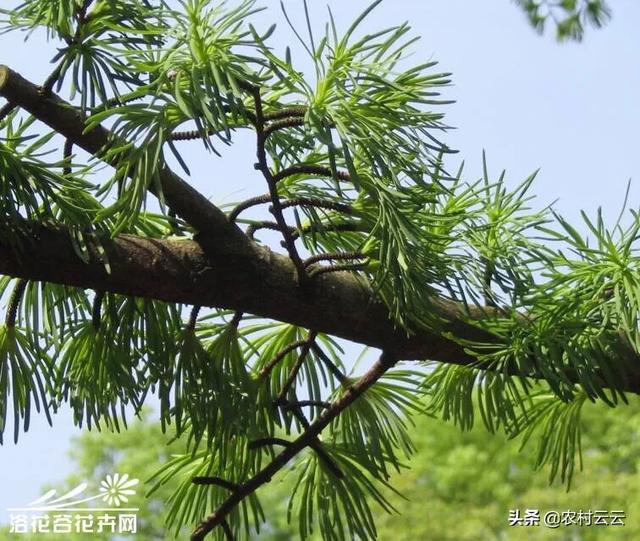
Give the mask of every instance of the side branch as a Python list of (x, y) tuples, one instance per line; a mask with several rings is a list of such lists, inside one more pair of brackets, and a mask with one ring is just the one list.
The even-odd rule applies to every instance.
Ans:
[(230, 482), (219, 477), (215, 477), (199, 476), (192, 479), (193, 484), (204, 486), (212, 485), (219, 486), (223, 488), (232, 492), (238, 490), (238, 486), (234, 483)]
[(388, 355), (383, 353), (370, 369), (351, 387), (338, 399), (314, 422), (295, 440), (291, 443), (266, 466), (248, 481), (239, 486), (237, 490), (230, 495), (214, 513), (203, 521), (192, 534), (191, 541), (202, 541), (208, 533), (222, 524), (226, 517), (240, 502), (265, 484), (293, 458), (304, 449), (312, 445), (322, 431), (359, 397), (372, 386), (395, 364), (396, 360)]
[[(302, 174), (312, 176), (332, 178), (333, 174), (330, 168), (328, 167), (315, 164), (297, 164), (284, 169), (283, 169), (276, 173), (273, 177), (276, 183), (286, 178), (296, 175)], [(338, 170), (336, 174), (338, 179), (344, 181), (351, 182), (351, 178), (348, 172)]]
[(272, 205), (271, 211), (278, 225), (284, 240), (284, 244), (291, 259), (295, 266), (298, 283), (302, 285), (306, 283), (308, 278), (306, 271), (298, 252), (286, 222), (280, 200), (276, 184), (277, 184), (267, 162), (265, 123), (262, 100), (259, 88), (253, 88), (252, 91), (256, 109), (256, 122), (257, 144), (256, 156), (258, 161), (255, 166), (263, 175), (268, 185)]

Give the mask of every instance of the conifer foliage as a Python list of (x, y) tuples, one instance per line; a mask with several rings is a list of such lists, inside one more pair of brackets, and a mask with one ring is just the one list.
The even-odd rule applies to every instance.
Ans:
[[(510, 190), (503, 174), (493, 178), (485, 164), (484, 178), (472, 183), (450, 165), (442, 92), (451, 80), (434, 62), (419, 62), (410, 54), (416, 38), (407, 24), (371, 30), (366, 18), (381, 2), (376, 0), (345, 30), (329, 11), (325, 26), (310, 18), (305, 2), (306, 25), (291, 26), (299, 45), (280, 54), (269, 45), (275, 27), (261, 27), (267, 17), (253, 1), (27, 0), (14, 9), (2, 9), (2, 32), (44, 30), (58, 47), (48, 79), (32, 83), (12, 67), (0, 66), (0, 242), (0, 292), (8, 308), (0, 334), (0, 436), (10, 428), (16, 441), (35, 410), (50, 417), (63, 402), (72, 407), (77, 425), (118, 430), (154, 395), (159, 401), (159, 421), (166, 431), (189, 438), (190, 452), (158, 467), (156, 487), (179, 478), (179, 487), (167, 505), (168, 528), (193, 525), (193, 540), (248, 538), (266, 521), (256, 491), (284, 469), (295, 478), (288, 511), (303, 539), (318, 530), (327, 541), (376, 537), (372, 500), (391, 513), (388, 479), (412, 455), (411, 415), (428, 413), (469, 429), (476, 421), (538, 448), (536, 466), (551, 465), (550, 473), (568, 483), (580, 456), (580, 411), (587, 399), (615, 407), (640, 391), (638, 215), (607, 228), (600, 216), (584, 217), (589, 239), (549, 208), (533, 209), (530, 192), (534, 174)], [(190, 171), (184, 145), (202, 145), (213, 164), (240, 131), (252, 132), (256, 151), (247, 157), (263, 181), (264, 191), (223, 211), (184, 180)], [(337, 337), (380, 350), (379, 359), (348, 370)], [(266, 233), (280, 237), (277, 250), (265, 245)], [(421, 360), (426, 367), (412, 372), (402, 361)], [(604, 15), (588, 5), (589, 16), (598, 24)], [(178, 163), (180, 175), (166, 164)]]

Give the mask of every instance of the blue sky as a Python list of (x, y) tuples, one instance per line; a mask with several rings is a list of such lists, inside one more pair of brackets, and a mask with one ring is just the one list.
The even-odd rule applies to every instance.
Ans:
[[(541, 38), (531, 30), (520, 11), (510, 0), (475, 2), (460, 0), (386, 0), (364, 24), (367, 32), (409, 20), (416, 34), (424, 38), (415, 46), (415, 63), (437, 59), (439, 70), (453, 72), (453, 85), (443, 91), (444, 98), (457, 100), (445, 108), (447, 123), (458, 128), (443, 138), (448, 145), (460, 151), (453, 161), (466, 160), (466, 180), (474, 180), (480, 175), (482, 149), (487, 151), (490, 171), (497, 175), (506, 168), (508, 182), (513, 186), (540, 167), (533, 190), (541, 207), (557, 199), (555, 209), (576, 223), (581, 208), (592, 214), (601, 205), (607, 218), (616, 220), (629, 178), (633, 180), (630, 200), (632, 208), (640, 192), (636, 184), (640, 177), (640, 155), (637, 132), (640, 125), (640, 33), (636, 30), (640, 21), (640, 3), (635, 0), (615, 0), (613, 21), (603, 30), (588, 30), (584, 43), (557, 44), (550, 35)], [(77, 434), (67, 413), (57, 416), (52, 429), (41, 419), (36, 419), (28, 433), (22, 435), (16, 447), (11, 440), (0, 448), (0, 523), (7, 520), (5, 508), (23, 505), (40, 495), (40, 486), (62, 479), (72, 466), (66, 457), (72, 435)], [(240, 136), (236, 145), (226, 151), (223, 160), (193, 150), (191, 182), (219, 204), (264, 192), (253, 168), (251, 140)], [(41, 39), (24, 44), (19, 34), (0, 36), (0, 63), (6, 63), (33, 81), (42, 81), (51, 68), (46, 60), (56, 52), (52, 43), (46, 56)], [(345, 29), (369, 1), (354, 0), (350, 2), (312, 0), (313, 16), (318, 31), (322, 31), (327, 3), (331, 7), (338, 23)], [(294, 42), (275, 2), (261, 2), (270, 8), (256, 17), (257, 25), (279, 24), (272, 42), (277, 51)], [(284, 1), (291, 13), (301, 15), (301, 0)]]

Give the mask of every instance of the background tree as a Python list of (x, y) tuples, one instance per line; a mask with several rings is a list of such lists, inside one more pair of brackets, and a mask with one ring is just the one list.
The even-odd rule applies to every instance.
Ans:
[[(412, 41), (407, 24), (367, 34), (361, 26), (376, 2), (342, 33), (331, 16), (323, 36), (314, 35), (312, 20), (297, 34), (312, 66), (310, 75), (298, 70), (289, 50), (279, 57), (265, 44), (273, 30), (252, 27), (253, 1), (227, 8), (204, 0), (192, 0), (175, 7), (149, 2), (30, 0), (5, 13), (7, 31), (44, 26), (61, 45), (51, 77), (38, 86), (7, 67), (0, 67), (1, 131), (0, 272), (18, 279), (1, 281), (8, 300), (6, 323), (0, 332), (0, 415), (3, 429), (11, 399), (15, 440), (34, 407), (47, 415), (65, 401), (73, 407), (77, 423), (120, 429), (128, 406), (138, 411), (149, 394), (159, 395), (161, 425), (189, 439), (190, 453), (166, 464), (158, 480), (181, 479), (168, 514), (171, 526), (199, 523), (192, 537), (246, 535), (265, 519), (255, 491), (291, 463), (297, 478), (290, 504), (303, 538), (316, 526), (326, 539), (376, 536), (369, 501), (390, 509), (383, 487), (413, 449), (406, 417), (422, 409), (423, 394), (431, 412), (469, 429), (478, 416), (489, 430), (538, 442), (538, 463), (551, 463), (551, 475), (570, 481), (580, 444), (580, 412), (588, 400), (615, 406), (640, 389), (638, 362), (637, 216), (608, 230), (601, 219), (584, 218), (594, 237), (588, 241), (551, 209), (529, 210), (530, 178), (508, 192), (502, 176), (468, 184), (447, 165), (440, 91), (449, 75), (435, 72), (433, 63), (413, 66), (407, 57)], [(242, 128), (255, 132), (255, 168), (265, 180), (266, 192), (223, 212), (168, 168), (165, 151), (189, 174), (177, 142), (195, 139), (214, 154)], [(380, 358), (361, 371), (346, 373), (335, 336), (383, 350)], [(286, 255), (277, 255), (256, 240), (265, 230), (278, 232)], [(408, 358), (428, 361), (430, 370), (408, 371), (396, 366)], [(52, 161), (44, 153), (61, 142), (63, 157)], [(271, 220), (250, 213), (268, 204)], [(155, 214), (146, 207), (150, 194), (160, 202)], [(68, 92), (72, 105), (53, 92)], [(105, 175), (99, 162), (113, 166)]]
[(585, 26), (590, 25), (600, 28), (608, 21), (612, 13), (606, 2), (599, 0), (563, 0), (559, 1), (539, 0), (516, 0), (517, 4), (523, 9), (530, 23), (538, 32), (543, 33), (550, 20), (554, 24), (556, 36), (559, 41), (570, 40), (581, 40), (584, 34)]
[[(70, 452), (74, 467), (73, 472), (60, 485), (43, 487), (44, 492), (56, 487), (59, 495), (66, 493), (86, 481), (90, 486), (98, 487), (105, 476), (118, 472), (134, 472), (141, 482), (136, 489), (137, 493), (134, 500), (130, 500), (132, 504), (139, 508), (137, 524), (138, 529), (135, 538), (144, 541), (168, 539), (175, 539), (173, 532), (167, 531), (164, 521), (164, 512), (165, 502), (176, 488), (175, 483), (159, 489), (153, 496), (146, 498), (145, 493), (149, 486), (141, 483), (152, 476), (158, 468), (158, 464), (165, 463), (174, 454), (186, 452), (184, 442), (170, 441), (168, 435), (163, 434), (158, 424), (150, 420), (150, 412), (144, 409), (129, 429), (121, 432), (101, 431), (87, 431), (77, 438)], [(60, 534), (37, 533), (19, 535), (27, 541), (38, 539), (48, 541), (59, 538)], [(118, 536), (94, 532), (90, 536), (98, 541), (114, 539)], [(73, 533), (65, 534), (65, 538), (81, 541), (86, 538), (86, 534)], [(15, 534), (9, 533), (10, 527), (5, 527), (0, 535), (0, 539), (15, 539)]]
[[(535, 452), (529, 446), (520, 451), (520, 442), (507, 440), (503, 435), (492, 435), (479, 426), (462, 433), (455, 427), (428, 416), (417, 417), (413, 432), (416, 451), (406, 469), (392, 475), (390, 483), (403, 495), (392, 495), (391, 500), (399, 513), (381, 515), (378, 520), (378, 538), (385, 540), (435, 539), (439, 541), (487, 541), (501, 539), (519, 540), (532, 539), (599, 541), (636, 539), (640, 534), (640, 523), (632, 511), (640, 506), (640, 486), (638, 482), (640, 458), (640, 404), (615, 409), (598, 404), (585, 407), (583, 447), (588, 459), (569, 492), (548, 483), (549, 467), (534, 472)], [(147, 411), (123, 433), (87, 432), (75, 440), (71, 452), (75, 472), (66, 479), (59, 494), (85, 481), (96, 487), (108, 472), (135, 472), (143, 480), (152, 476), (160, 463), (173, 453), (185, 453), (185, 442), (169, 442)], [(564, 527), (557, 529), (542, 527), (510, 527), (507, 522), (507, 509), (539, 508), (543, 513), (549, 510), (623, 509), (628, 511), (624, 527)], [(284, 541), (298, 539), (297, 525), (287, 522), (287, 503), (295, 478), (285, 472), (259, 491), (267, 521), (257, 538), (262, 541)], [(173, 479), (149, 498), (143, 498), (144, 489), (140, 488), (135, 504), (140, 506), (136, 539), (140, 541), (156, 541), (175, 537), (163, 527), (163, 502), (175, 491), (177, 479)], [(33, 540), (49, 541), (44, 533), (32, 535)], [(0, 535), (1, 540), (13, 539), (6, 528)], [(316, 533), (311, 539), (321, 539)]]

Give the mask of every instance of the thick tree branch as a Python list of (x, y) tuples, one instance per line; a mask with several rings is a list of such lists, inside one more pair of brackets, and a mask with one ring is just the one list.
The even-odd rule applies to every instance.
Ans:
[[(0, 274), (85, 288), (185, 304), (237, 310), (312, 329), (390, 352), (401, 360), (423, 359), (487, 369), (461, 345), (444, 337), (442, 333), (449, 333), (463, 340), (497, 344), (498, 338), (464, 321), (463, 308), (454, 302), (433, 298), (433, 311), (444, 320), (439, 331), (421, 330), (409, 336), (392, 322), (387, 309), (364, 280), (349, 273), (330, 273), (319, 275), (303, 290), (297, 286), (295, 269), (290, 259), (260, 247), (250, 254), (241, 253), (223, 243), (216, 252), (205, 251), (198, 242), (186, 239), (153, 239), (127, 235), (100, 241), (112, 270), (108, 274), (96, 249), (90, 248), (90, 262), (84, 263), (74, 250), (68, 230), (61, 226), (25, 222), (20, 229), (24, 231), (24, 246), (19, 252), (14, 245), (3, 244), (0, 229)], [(621, 373), (627, 375), (624, 390), (640, 393), (640, 360), (630, 354), (617, 359)], [(479, 320), (490, 316), (491, 309), (469, 307), (470, 317)]]
[[(47, 94), (38, 86), (28, 81), (6, 66), (0, 65), (0, 96), (4, 97), (11, 104), (21, 107), (74, 144), (97, 157), (104, 156), (104, 150), (117, 141), (116, 136), (101, 125), (84, 134), (86, 117), (81, 111), (53, 94)], [(200, 193), (170, 170), (167, 166), (163, 166), (160, 173), (163, 196), (168, 206), (201, 234), (201, 241), (212, 247), (224, 242), (240, 251), (252, 251), (252, 244), (239, 228), (230, 222), (225, 214)], [(149, 190), (154, 194), (154, 188), (150, 185)]]
[[(73, 248), (69, 231), (64, 226), (26, 222), (20, 228), (24, 233), (24, 246), (21, 251), (9, 244), (3, 244), (0, 232), (0, 274), (85, 288), (186, 304), (239, 310), (331, 334), (378, 348), (385, 348), (404, 359), (431, 359), (467, 364), (475, 360), (462, 347), (433, 333), (407, 337), (406, 332), (395, 327), (385, 306), (377, 300), (365, 281), (346, 274), (321, 277), (302, 292), (296, 285), (295, 269), (289, 258), (266, 249), (257, 249), (255, 254), (238, 254), (232, 248), (225, 252), (225, 245), (216, 253), (205, 252), (198, 242), (186, 239), (155, 239), (126, 235), (100, 240), (112, 272), (108, 274), (97, 250), (89, 246), (91, 259), (87, 264), (80, 259)], [(459, 320), (448, 324), (442, 328), (468, 339), (491, 341), (493, 336)], [(433, 307), (447, 318), (458, 319), (457, 305), (439, 300)]]
[[(444, 322), (438, 331), (422, 330), (411, 335), (394, 325), (386, 308), (364, 280), (348, 273), (326, 273), (315, 277), (306, 289), (297, 287), (296, 270), (290, 259), (255, 244), (214, 205), (205, 197), (164, 166), (160, 174), (164, 198), (169, 207), (197, 230), (196, 241), (156, 240), (124, 235), (115, 239), (102, 241), (112, 268), (110, 275), (96, 253), (87, 265), (75, 253), (67, 230), (61, 227), (41, 224), (26, 224), (28, 242), (20, 253), (11, 244), (3, 244), (0, 230), (0, 274), (192, 305), (232, 309), (290, 323), (385, 350), (400, 359), (422, 359), (483, 368), (463, 346), (443, 336), (448, 333), (464, 341), (497, 343), (496, 337), (464, 321), (465, 309), (456, 303), (433, 298), (433, 310)], [(4, 66), (0, 66), (0, 96), (21, 107), (81, 148), (94, 155), (101, 156), (105, 147), (117, 139), (101, 125), (84, 134), (85, 118), (79, 110), (54, 95), (45, 96), (40, 88)], [(617, 360), (620, 372), (626, 376), (624, 390), (640, 393), (640, 360), (632, 353), (626, 353)], [(495, 311), (490, 308), (470, 308), (469, 318), (480, 320)]]

